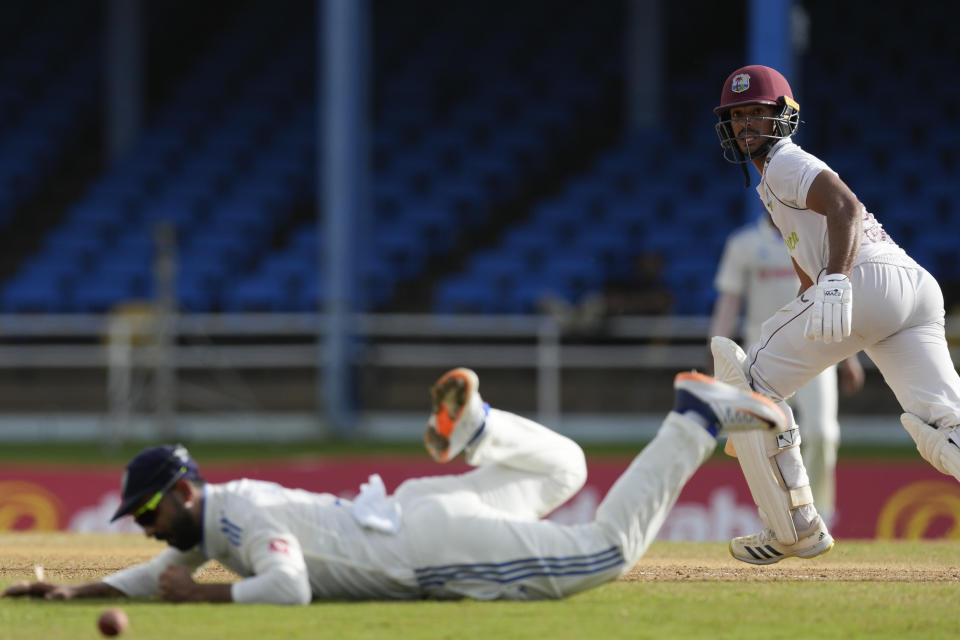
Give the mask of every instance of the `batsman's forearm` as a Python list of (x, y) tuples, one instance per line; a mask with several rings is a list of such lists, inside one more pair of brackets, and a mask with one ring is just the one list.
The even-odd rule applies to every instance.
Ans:
[(829, 256), (826, 270), (826, 274), (842, 274), (848, 276), (851, 272), (860, 247), (862, 232), (862, 218), (861, 211), (862, 205), (854, 199), (827, 215), (827, 228), (829, 247)]

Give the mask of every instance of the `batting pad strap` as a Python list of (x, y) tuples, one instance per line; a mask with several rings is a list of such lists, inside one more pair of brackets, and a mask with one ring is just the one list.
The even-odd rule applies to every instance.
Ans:
[(801, 439), (798, 426), (786, 431), (776, 434), (775, 445), (775, 450), (767, 452), (772, 456), (786, 449), (801, 445)]
[(801, 487), (797, 487), (789, 490), (790, 503), (792, 508), (796, 508), (813, 503), (814, 502), (811, 489), (809, 485)]
[(791, 512), (794, 500), (786, 486), (774, 457), (779, 450), (776, 435), (757, 431), (730, 434), (729, 438), (734, 444), (737, 454), (737, 458), (754, 501), (758, 507), (763, 521), (775, 533), (777, 540), (784, 544), (795, 544), (798, 538)]

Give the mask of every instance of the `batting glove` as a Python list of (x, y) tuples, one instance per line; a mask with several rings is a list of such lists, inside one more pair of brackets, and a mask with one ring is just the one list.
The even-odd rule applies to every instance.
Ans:
[(805, 328), (805, 336), (813, 341), (821, 339), (826, 343), (841, 342), (843, 338), (851, 336), (852, 314), (852, 288), (848, 277), (842, 274), (829, 274), (822, 277), (812, 289), (813, 301)]

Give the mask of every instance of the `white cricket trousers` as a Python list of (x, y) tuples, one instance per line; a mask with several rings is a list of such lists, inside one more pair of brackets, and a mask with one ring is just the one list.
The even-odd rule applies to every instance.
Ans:
[(863, 350), (878, 367), (903, 409), (938, 427), (960, 424), (960, 380), (951, 358), (945, 337), (943, 296), (938, 283), (929, 273), (908, 258), (889, 257), (890, 262), (867, 262), (856, 266), (850, 276), (853, 296), (852, 335), (837, 344), (805, 339), (804, 330), (812, 293), (810, 289), (763, 324), (760, 341), (753, 345), (748, 353), (749, 375), (754, 389), (780, 402), (781, 407), (792, 416), (784, 401), (825, 368)]
[(715, 441), (702, 426), (671, 411), (653, 441), (636, 457), (604, 498), (592, 523), (568, 525), (538, 519), (567, 500), (582, 487), (587, 475), (582, 450), (572, 441), (536, 423), (507, 412), (491, 409), (486, 421), (487, 435), (468, 456), (468, 461), (481, 467), (461, 475), (417, 479), (404, 482), (394, 494), (401, 504), (403, 548), (422, 595), (435, 598), (518, 599), (561, 598), (618, 578), (633, 567), (652, 541), (686, 482), (715, 448)]

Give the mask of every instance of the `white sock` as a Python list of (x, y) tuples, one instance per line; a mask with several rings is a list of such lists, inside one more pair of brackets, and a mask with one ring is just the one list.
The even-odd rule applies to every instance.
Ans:
[(799, 531), (807, 529), (816, 518), (818, 514), (815, 508), (811, 503), (800, 507), (793, 511), (792, 516), (795, 528)]

